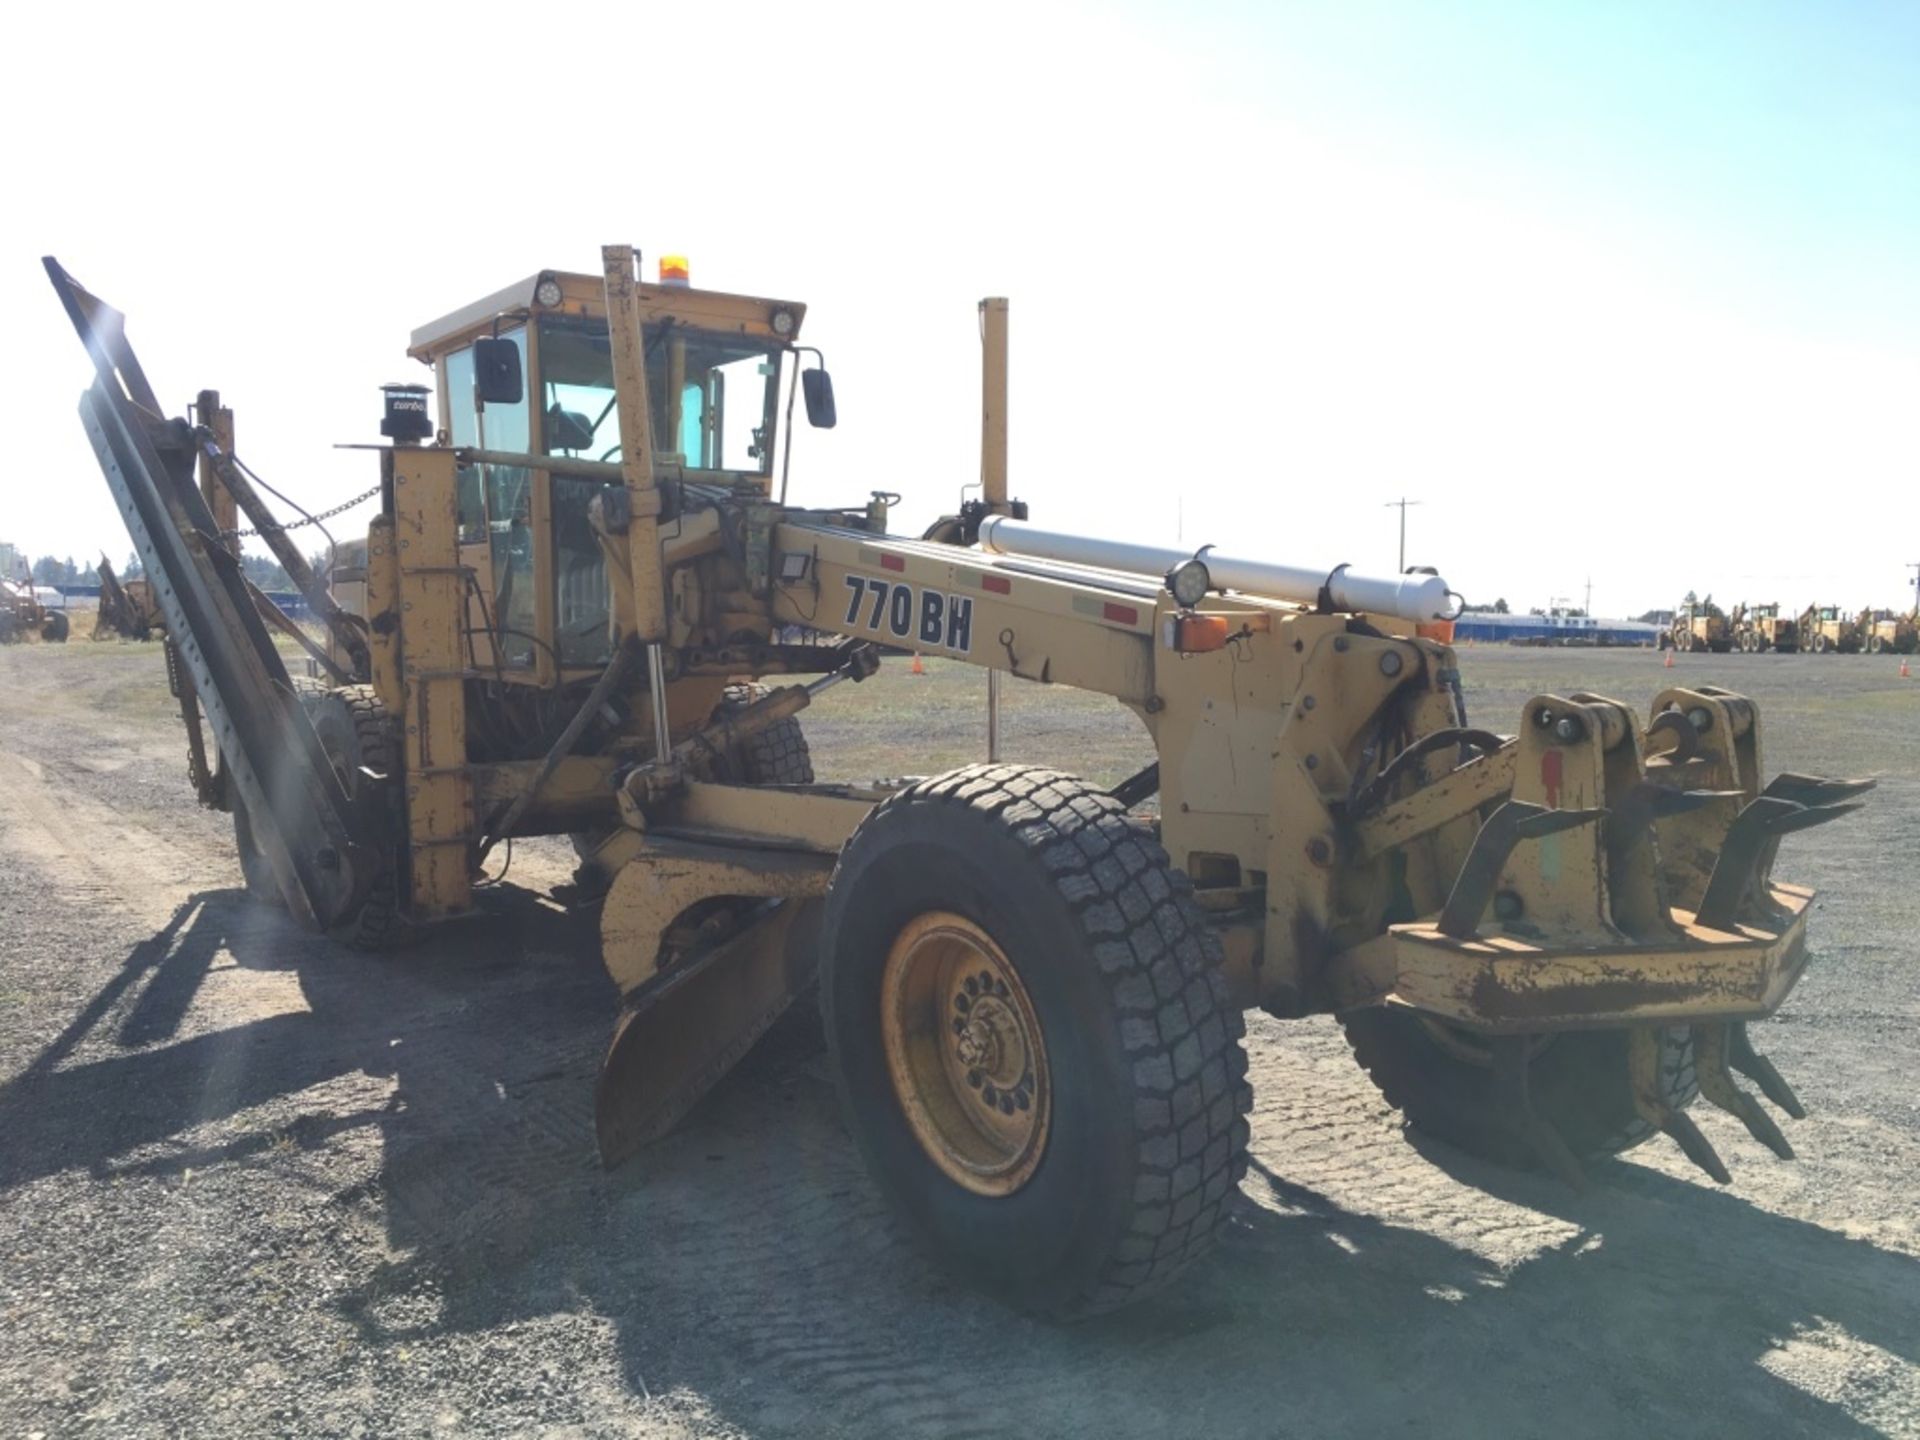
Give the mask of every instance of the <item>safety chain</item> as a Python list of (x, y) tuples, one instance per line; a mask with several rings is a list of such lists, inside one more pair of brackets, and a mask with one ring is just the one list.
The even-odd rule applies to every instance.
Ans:
[[(290, 524), (270, 527), (277, 533), (285, 533), (319, 523), (349, 510), (378, 494), (381, 488), (379, 483), (368, 490), (332, 508)], [(256, 537), (262, 533), (258, 528), (222, 531), (222, 536), (238, 538)]]

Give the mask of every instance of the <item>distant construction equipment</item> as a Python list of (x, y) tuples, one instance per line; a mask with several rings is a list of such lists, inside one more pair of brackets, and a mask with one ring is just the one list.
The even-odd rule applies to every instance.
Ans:
[(0, 579), (0, 644), (32, 639), (58, 644), (67, 640), (70, 628), (67, 614), (42, 604), (31, 582)]

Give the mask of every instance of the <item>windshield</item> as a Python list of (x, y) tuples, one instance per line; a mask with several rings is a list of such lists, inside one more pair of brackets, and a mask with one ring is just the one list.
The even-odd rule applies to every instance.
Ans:
[[(657, 459), (695, 469), (770, 474), (780, 352), (760, 342), (667, 324), (649, 325), (644, 331), (652, 425)], [(541, 321), (539, 356), (544, 452), (608, 460), (621, 458), (608, 335), (604, 323), (548, 317)]]

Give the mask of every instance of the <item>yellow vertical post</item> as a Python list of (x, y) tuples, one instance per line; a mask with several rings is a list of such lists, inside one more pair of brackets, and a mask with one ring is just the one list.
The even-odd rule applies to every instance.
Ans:
[(1008, 506), (1008, 300), (995, 296), (979, 302), (983, 351), (982, 437), (982, 497), (990, 513), (1006, 513)]
[(603, 247), (603, 266), (625, 485), (632, 517), (626, 533), (628, 584), (623, 588), (616, 583), (616, 620), (623, 637), (632, 636), (645, 642), (656, 757), (665, 758), (671, 747), (671, 729), (667, 706), (664, 655), (667, 620), (658, 526), (660, 497), (653, 469), (654, 445), (635, 257), (631, 246), (615, 245)]
[(398, 551), (393, 520), (382, 514), (369, 524), (367, 557), (366, 612), (369, 622), (370, 675), (377, 695), (391, 715), (403, 715), (406, 702), (401, 666), (401, 610)]
[[(198, 477), (200, 489), (227, 548), (237, 557), (241, 549), (240, 539), (233, 532), (239, 529), (236, 499), (216, 473), (210, 458), (201, 450), (198, 460)], [(234, 418), (231, 410), (222, 406), (217, 390), (202, 390), (196, 398), (196, 413), (201, 423), (209, 427), (221, 452), (227, 455), (234, 454)]]
[[(465, 575), (459, 564), (454, 456), (451, 450), (397, 447), (381, 457), (391, 468), (394, 495), (392, 540), (397, 561), (397, 594), (404, 638), (398, 658), (403, 702), (397, 713), (404, 739), (412, 902), (417, 915), (424, 919), (464, 911), (471, 901), (469, 864), (475, 829), (465, 735)], [(370, 586), (376, 573), (370, 557)]]
[(606, 297), (624, 481), (633, 518), (627, 532), (629, 587), (616, 601), (620, 630), (653, 645), (666, 639), (666, 616), (658, 531), (660, 500), (653, 470), (654, 451), (634, 253), (631, 246), (613, 245), (602, 248)]
[[(980, 302), (983, 367), (981, 475), (983, 500), (990, 513), (1001, 514), (1009, 512), (1008, 469), (1008, 300), (1003, 297), (990, 297)], [(1000, 760), (1001, 671), (996, 666), (987, 672), (987, 758), (990, 763)]]

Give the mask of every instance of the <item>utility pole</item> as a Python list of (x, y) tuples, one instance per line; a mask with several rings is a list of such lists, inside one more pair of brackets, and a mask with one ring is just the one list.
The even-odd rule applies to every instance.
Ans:
[(1383, 508), (1396, 508), (1400, 509), (1399, 534), (1399, 573), (1404, 574), (1406, 570), (1406, 507), (1420, 505), (1421, 501), (1403, 498), (1389, 503)]
[(1920, 562), (1908, 562), (1905, 568), (1916, 572), (1913, 580), (1908, 583), (1915, 589), (1915, 604), (1912, 608), (1914, 613), (1920, 614)]
[(1592, 587), (1591, 576), (1586, 579), (1584, 613), (1590, 619), (1592, 615), (1591, 597)]

